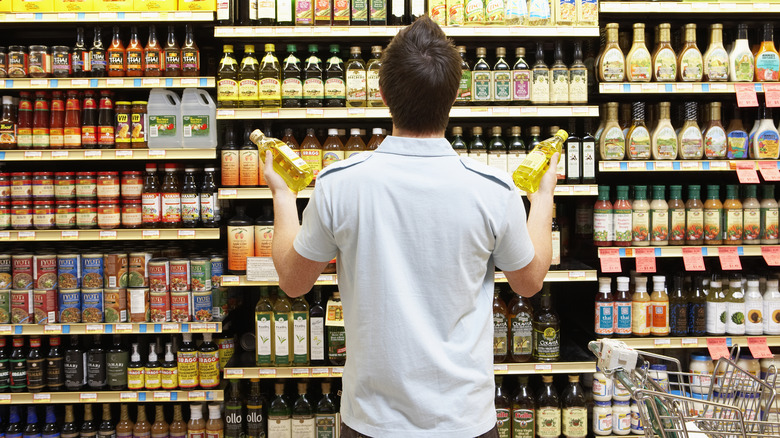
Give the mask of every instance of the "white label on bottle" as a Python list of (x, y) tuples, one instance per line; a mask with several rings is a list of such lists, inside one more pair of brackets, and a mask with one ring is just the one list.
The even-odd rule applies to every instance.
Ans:
[(324, 317), (315, 317), (310, 319), (310, 358), (312, 361), (317, 360), (325, 360), (325, 342), (324, 321)]
[(274, 321), (275, 345), (276, 356), (287, 356), (289, 353), (289, 338), (288, 340), (289, 332), (288, 328), (289, 326), (289, 320), (282, 318), (280, 318)]
[(306, 355), (308, 350), (308, 319), (302, 316), (294, 314), (293, 327), (293, 353), (296, 355)]
[(508, 172), (508, 158), (507, 154), (503, 153), (495, 153), (491, 152), (488, 156), (487, 161), (489, 166), (493, 167), (503, 172)]
[(292, 438), (310, 438), (315, 436), (316, 431), (314, 418), (292, 418)]
[(272, 351), (271, 347), (272, 343), (268, 341), (271, 337), (272, 332), (270, 319), (264, 319), (256, 320), (257, 350), (257, 356), (270, 356)]
[(727, 311), (725, 302), (714, 302), (708, 301), (706, 307), (707, 322), (706, 326), (708, 334), (725, 334), (726, 330), (726, 325)]

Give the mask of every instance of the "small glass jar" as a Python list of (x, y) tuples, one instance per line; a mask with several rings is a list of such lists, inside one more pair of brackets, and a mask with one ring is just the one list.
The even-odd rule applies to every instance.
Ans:
[(615, 401), (612, 407), (612, 423), (613, 427), (612, 432), (616, 435), (628, 435), (631, 431), (631, 409), (628, 401)]
[(0, 229), (9, 229), (11, 222), (11, 214), (10, 201), (4, 200), (0, 200)]
[(594, 400), (608, 402), (612, 400), (613, 394), (613, 380), (597, 369), (597, 372), (593, 374), (593, 384), (592, 391)]
[(16, 200), (12, 202), (11, 228), (15, 230), (28, 230), (33, 228), (33, 211), (32, 206), (29, 200)]
[(51, 58), (48, 47), (43, 45), (33, 45), (29, 47), (28, 68), (29, 76), (32, 78), (45, 78), (50, 76), (52, 68), (51, 63)]
[(0, 78), (4, 78), (8, 76), (8, 65), (7, 52), (7, 48), (3, 46), (0, 46)]
[(71, 229), (76, 227), (76, 205), (74, 200), (58, 200), (56, 203), (55, 224), (58, 229)]
[(123, 171), (121, 179), (121, 195), (123, 199), (141, 199), (143, 190), (143, 173), (139, 171)]
[(27, 50), (24, 46), (15, 45), (9, 46), (8, 59), (8, 77), (15, 78), (23, 78), (27, 77), (28, 71), (28, 57)]
[(52, 76), (56, 78), (65, 78), (69, 77), (71, 70), (70, 48), (67, 46), (52, 46)]
[(132, 148), (137, 148), (146, 149), (148, 144), (147, 141), (146, 127), (147, 119), (146, 121), (147, 113), (147, 101), (132, 101), (131, 130), (131, 140)]
[(118, 199), (120, 195), (120, 185), (119, 172), (113, 171), (97, 172), (97, 196), (98, 200), (109, 199)]
[(93, 199), (97, 197), (97, 191), (96, 172), (76, 172), (76, 197), (82, 199)]
[(77, 201), (76, 214), (76, 224), (79, 229), (92, 229), (97, 227), (97, 203), (93, 200), (82, 199)]
[(11, 172), (11, 198), (14, 200), (28, 200), (32, 195), (32, 174), (29, 172)]
[(613, 431), (612, 416), (612, 406), (610, 401), (595, 401), (592, 413), (593, 417), (592, 416), (593, 431), (595, 435), (602, 436), (611, 435)]
[(55, 199), (74, 199), (76, 196), (76, 183), (75, 172), (55, 172)]
[(132, 104), (128, 101), (117, 101), (115, 105), (114, 115), (115, 119), (115, 147), (118, 149), (130, 149), (132, 146), (131, 142), (132, 120)]
[(630, 404), (631, 414), (631, 434), (643, 435), (644, 433), (643, 423), (641, 418), (639, 409), (638, 404), (633, 399)]
[(97, 216), (97, 224), (100, 229), (114, 229), (119, 228), (121, 221), (121, 208), (118, 199), (105, 199), (98, 201)]
[(52, 200), (36, 200), (34, 203), (34, 208), (33, 225), (36, 230), (44, 230), (53, 229), (55, 226), (55, 208)]
[(0, 200), (9, 201), (11, 196), (11, 187), (10, 174), (5, 172), (0, 172)]
[(121, 222), (123, 228), (132, 229), (142, 228), (142, 203), (140, 199), (127, 199), (123, 202)]
[(53, 172), (34, 172), (32, 176), (32, 197), (36, 200), (46, 200), (53, 199), (55, 194)]
[(702, 354), (690, 354), (689, 371), (691, 374), (690, 380), (691, 392), (695, 394), (708, 394), (712, 380), (712, 375), (714, 371), (714, 365), (710, 356)]

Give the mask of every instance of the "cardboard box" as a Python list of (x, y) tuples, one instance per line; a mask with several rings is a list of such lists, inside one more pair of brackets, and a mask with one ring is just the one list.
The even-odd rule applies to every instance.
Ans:
[(177, 11), (177, 0), (134, 0), (133, 4), (135, 11), (151, 11), (155, 12), (172, 11)]
[(178, 9), (181, 11), (216, 11), (216, 0), (178, 0)]
[(54, 12), (54, 0), (13, 0), (13, 4), (12, 8), (13, 12), (33, 13), (46, 12)]
[(100, 12), (129, 12), (133, 10), (133, 0), (94, 0), (94, 10)]
[(94, 0), (55, 0), (55, 12), (89, 12), (95, 10), (94, 5)]

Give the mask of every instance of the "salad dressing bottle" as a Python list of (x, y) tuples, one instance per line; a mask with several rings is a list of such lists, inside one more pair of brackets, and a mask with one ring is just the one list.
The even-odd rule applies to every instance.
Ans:
[(743, 206), (739, 199), (738, 190), (738, 185), (727, 185), (726, 188), (727, 191), (726, 200), (723, 204), (724, 242), (723, 243), (727, 245), (741, 245), (743, 236)]
[(778, 204), (775, 198), (775, 189), (774, 185), (768, 184), (762, 185), (762, 199), (760, 207), (761, 211), (760, 221), (761, 237), (760, 244), (778, 244), (779, 239), (778, 232), (778, 218), (780, 215), (778, 212)]
[(685, 243), (686, 225), (686, 213), (685, 204), (682, 200), (682, 185), (672, 185), (670, 188), (670, 198), (668, 202), (669, 220), (669, 245), (676, 246), (680, 246)]
[(722, 215), (723, 205), (719, 198), (719, 185), (707, 185), (707, 199), (704, 205), (704, 243), (707, 245), (719, 245), (723, 244), (723, 236), (721, 227), (722, 223)]
[(679, 153), (679, 158), (685, 160), (694, 160), (701, 159), (703, 154), (703, 138), (697, 122), (697, 102), (685, 102), (685, 121), (678, 135)]
[(721, 102), (712, 102), (709, 106), (709, 122), (704, 132), (705, 156), (708, 159), (721, 159), (726, 158), (727, 150), (727, 136), (721, 122)]
[(685, 44), (678, 57), (679, 71), (679, 80), (685, 82), (698, 82), (702, 80), (703, 68), (703, 61), (701, 53), (696, 44), (696, 24), (690, 23), (685, 26)]
[(775, 82), (779, 80), (780, 64), (780, 57), (774, 45), (773, 32), (773, 23), (765, 23), (763, 29), (764, 36), (759, 49), (755, 56), (755, 80), (758, 82)]
[(671, 39), (670, 24), (667, 23), (660, 24), (656, 33), (658, 40), (657, 46), (652, 58), (653, 72), (653, 77), (656, 82), (672, 82), (676, 80), (677, 76), (677, 57), (670, 43)]
[(774, 160), (778, 159), (778, 154), (779, 150), (778, 145), (780, 138), (778, 131), (774, 124), (771, 108), (763, 107), (759, 107), (760, 121), (753, 138), (752, 151), (752, 158)]
[(631, 246), (632, 238), (632, 206), (628, 198), (629, 187), (625, 185), (621, 185), (616, 187), (616, 200), (613, 207), (614, 246), (623, 247)]
[(727, 314), (725, 293), (722, 289), (722, 283), (718, 278), (710, 282), (706, 304), (707, 334), (714, 335), (721, 335), (726, 333), (726, 312)]
[(678, 154), (678, 139), (670, 119), (670, 102), (661, 102), (659, 105), (659, 115), (657, 125), (653, 131), (651, 139), (652, 145), (652, 159), (657, 160), (673, 160), (677, 158)]
[(607, 104), (607, 115), (605, 124), (599, 140), (600, 159), (605, 160), (623, 160), (625, 156), (625, 138), (623, 132), (618, 123), (618, 102), (611, 102)]
[(747, 158), (748, 154), (748, 134), (744, 127), (740, 114), (739, 108), (735, 108), (733, 116), (729, 124), (726, 135), (727, 139), (727, 146), (726, 157), (729, 159), (740, 159)]
[(650, 305), (652, 317), (651, 334), (655, 336), (668, 336), (670, 331), (669, 316), (669, 297), (665, 290), (665, 276), (653, 276), (653, 290), (651, 297)]
[(726, 334), (733, 335), (745, 335), (745, 296), (742, 288), (742, 284), (740, 280), (733, 280), (729, 282), (729, 288), (725, 298), (726, 304)]
[(648, 160), (651, 156), (651, 141), (650, 134), (645, 124), (645, 102), (632, 102), (632, 124), (628, 131), (625, 143), (629, 160)]
[(632, 232), (633, 246), (650, 246), (651, 205), (647, 200), (647, 186), (641, 185), (639, 186), (634, 186), (634, 200), (632, 204)]
[(754, 56), (750, 48), (748, 40), (748, 24), (739, 24), (737, 37), (733, 44), (729, 56), (729, 64), (728, 68), (730, 81), (735, 82), (752, 82), (754, 78)]
[(647, 277), (637, 276), (634, 281), (635, 291), (632, 296), (632, 307), (631, 311), (632, 317), (632, 331), (634, 336), (642, 337), (650, 335), (652, 322), (652, 316), (651, 297), (647, 292)]
[(554, 62), (550, 70), (550, 104), (567, 104), (569, 101), (569, 71), (563, 60), (562, 41), (557, 41), (555, 45), (554, 58)]
[(710, 44), (703, 57), (704, 65), (703, 79), (710, 82), (721, 81), (727, 81), (729, 77), (728, 71), (729, 63), (729, 57), (723, 45), (723, 25), (719, 23), (715, 23), (710, 26)]
[(618, 31), (619, 25), (616, 23), (608, 23), (606, 26), (606, 44), (603, 52), (599, 59), (598, 70), (599, 80), (605, 82), (621, 82), (625, 80), (625, 58), (618, 43)]
[(649, 82), (652, 78), (651, 66), (652, 64), (652, 58), (645, 44), (645, 27), (644, 23), (635, 23), (633, 27), (634, 32), (633, 37), (633, 44), (626, 58), (626, 73), (627, 81), (632, 82)]
[(653, 185), (653, 199), (650, 204), (650, 221), (651, 239), (650, 244), (653, 246), (664, 246), (668, 245), (669, 226), (669, 206), (665, 199), (665, 187), (662, 185)]
[(761, 204), (757, 198), (757, 185), (744, 185), (744, 200), (742, 201), (743, 221), (743, 244), (759, 244), (761, 241)]

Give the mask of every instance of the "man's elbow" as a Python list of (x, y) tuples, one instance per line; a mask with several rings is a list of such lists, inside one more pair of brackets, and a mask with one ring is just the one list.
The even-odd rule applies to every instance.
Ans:
[(298, 281), (294, 278), (289, 278), (289, 276), (280, 276), (279, 281), (279, 287), (288, 297), (295, 298), (301, 296), (307, 293), (311, 289), (305, 287)]

